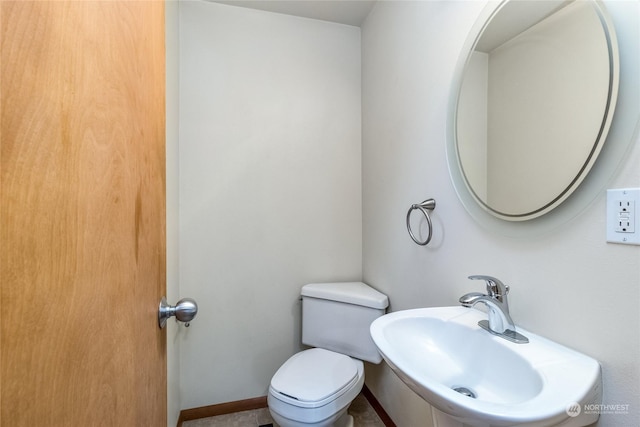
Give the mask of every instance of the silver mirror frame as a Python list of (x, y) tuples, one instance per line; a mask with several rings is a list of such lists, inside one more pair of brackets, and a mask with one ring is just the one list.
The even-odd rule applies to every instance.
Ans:
[[(639, 7), (632, 2), (607, 2), (611, 5), (606, 9), (603, 1), (593, 1), (608, 26), (616, 27), (618, 55), (613, 55), (620, 57), (619, 70), (618, 98), (606, 141), (592, 169), (573, 192), (542, 215), (525, 221), (509, 221), (496, 217), (478, 202), (466, 182), (458, 156), (456, 137), (456, 119), (458, 98), (467, 62), (479, 36), (489, 20), (506, 1), (490, 1), (481, 12), (470, 32), (464, 44), (453, 75), (448, 111), (446, 152), (450, 175), (458, 197), (467, 211), (480, 225), (489, 230), (512, 237), (522, 237), (548, 232), (558, 228), (579, 214), (602, 195), (621, 165), (632, 145), (637, 139), (640, 132), (640, 50), (638, 44), (638, 12), (630, 13), (626, 8)], [(617, 26), (615, 22), (626, 22), (625, 26)], [(635, 31), (627, 30), (634, 27)]]

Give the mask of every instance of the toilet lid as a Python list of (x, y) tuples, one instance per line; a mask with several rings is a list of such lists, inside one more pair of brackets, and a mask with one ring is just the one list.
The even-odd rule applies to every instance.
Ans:
[(356, 378), (358, 372), (356, 363), (349, 356), (318, 348), (314, 348), (296, 354), (286, 361), (275, 374), (271, 382), (271, 387), (276, 391), (300, 401), (315, 402), (325, 399), (351, 384)]

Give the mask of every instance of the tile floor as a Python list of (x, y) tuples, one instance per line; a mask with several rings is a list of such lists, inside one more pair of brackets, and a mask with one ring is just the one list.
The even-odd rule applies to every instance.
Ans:
[[(273, 425), (273, 427), (277, 427), (270, 415), (268, 408), (240, 412), (236, 413), (183, 422), (182, 427), (255, 427)], [(354, 417), (354, 421), (355, 427), (383, 427), (385, 426), (364, 396), (360, 393), (352, 403), (349, 409), (349, 413)]]

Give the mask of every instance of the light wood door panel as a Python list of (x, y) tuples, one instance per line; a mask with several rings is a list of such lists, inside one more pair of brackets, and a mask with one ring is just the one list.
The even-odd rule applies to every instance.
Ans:
[(1, 120), (0, 147), (0, 288), (0, 426), (166, 426), (166, 337), (156, 324), (157, 306), (165, 289), (165, 238), (164, 3), (160, 1), (0, 1), (0, 74)]

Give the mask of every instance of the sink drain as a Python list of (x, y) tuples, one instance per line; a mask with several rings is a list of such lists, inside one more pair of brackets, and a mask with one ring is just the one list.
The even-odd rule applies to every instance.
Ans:
[(452, 387), (453, 390), (468, 397), (473, 398), (475, 399), (476, 397), (475, 393), (469, 389), (465, 387), (459, 386), (461, 387)]

